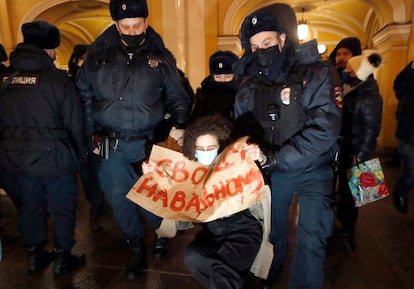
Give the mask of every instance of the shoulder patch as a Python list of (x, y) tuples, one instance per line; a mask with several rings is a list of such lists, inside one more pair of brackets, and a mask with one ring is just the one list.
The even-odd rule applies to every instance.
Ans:
[(289, 105), (290, 104), (291, 92), (291, 91), (290, 87), (285, 87), (285, 89), (284, 87), (280, 93), (281, 102), (285, 105)]
[[(36, 87), (39, 85), (40, 75), (34, 74), (19, 74), (21, 75), (14, 76), (11, 82), (10, 83), (11, 86), (30, 87)], [(6, 82), (8, 78), (8, 76), (3, 76), (2, 83)]]
[(334, 95), (336, 103), (339, 108), (342, 108), (343, 104), (343, 97), (342, 88), (339, 86), (335, 86), (334, 89)]

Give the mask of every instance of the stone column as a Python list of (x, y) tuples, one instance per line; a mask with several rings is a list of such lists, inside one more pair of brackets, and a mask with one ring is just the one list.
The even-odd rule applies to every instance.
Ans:
[(380, 135), (378, 141), (379, 149), (395, 148), (397, 145), (397, 139), (395, 138), (396, 120), (396, 111), (398, 103), (393, 90), (393, 82), (396, 76), (403, 67), (408, 63), (409, 59), (407, 59), (410, 43), (414, 42), (414, 36), (409, 37), (412, 24), (393, 24), (388, 26), (387, 26), (373, 37), (373, 45), (379, 52), (383, 59), (382, 66), (378, 71), (376, 78), (379, 85), (380, 92), (383, 98), (383, 105), (382, 126)]
[(163, 20), (163, 38), (167, 47), (173, 52), (176, 58), (178, 67), (185, 72), (191, 83), (194, 89), (198, 86), (200, 82), (205, 76), (205, 37), (204, 14), (204, 0), (162, 0)]
[(0, 42), (4, 47), (5, 49), (7, 54), (9, 55), (13, 47), (14, 47), (15, 39), (13, 39), (11, 29), (12, 25), (10, 23), (8, 7), (8, 2), (6, 1), (0, 1)]

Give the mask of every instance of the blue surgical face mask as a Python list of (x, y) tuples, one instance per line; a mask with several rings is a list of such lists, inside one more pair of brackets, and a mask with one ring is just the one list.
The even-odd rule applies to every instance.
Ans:
[(207, 166), (211, 165), (216, 157), (218, 153), (218, 149), (214, 150), (206, 151), (199, 150), (195, 150), (195, 156), (200, 163)]

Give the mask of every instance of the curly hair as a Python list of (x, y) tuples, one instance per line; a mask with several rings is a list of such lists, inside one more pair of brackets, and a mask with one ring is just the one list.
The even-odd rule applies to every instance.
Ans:
[(219, 153), (228, 145), (232, 142), (232, 138), (233, 122), (227, 118), (219, 114), (211, 115), (198, 118), (188, 125), (184, 133), (183, 150), (183, 155), (191, 160), (196, 160), (195, 155), (196, 142), (198, 137), (200, 136), (209, 134), (216, 137), (220, 146)]

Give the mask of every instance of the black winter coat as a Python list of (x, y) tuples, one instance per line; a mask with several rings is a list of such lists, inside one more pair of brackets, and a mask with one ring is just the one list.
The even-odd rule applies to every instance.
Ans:
[(51, 58), (45, 51), (34, 46), (22, 43), (17, 46), (10, 56), (11, 70), (2, 74), (1, 81), (13, 71), (19, 71), (0, 98), (0, 170), (7, 170), (11, 172), (36, 175), (59, 175), (72, 173), (78, 169), (79, 163), (78, 156), (84, 156), (87, 151), (84, 131), (81, 105), (72, 81), (68, 76), (66, 72), (56, 69)]
[(279, 75), (275, 82), (270, 81), (260, 73), (255, 73), (254, 65), (250, 65), (248, 61), (242, 63), (240, 70), (255, 75), (243, 81), (236, 96), (235, 107), (235, 117), (237, 118), (251, 111), (263, 128), (265, 141), (272, 146), (273, 170), (282, 171), (308, 171), (312, 169), (331, 162), (333, 152), (340, 130), (341, 112), (334, 99), (332, 82), (328, 66), (320, 61), (295, 65), (300, 59), (293, 54), (287, 52)]
[(394, 89), (396, 96), (399, 101), (398, 109), (397, 114), (397, 124), (396, 137), (407, 143), (414, 144), (414, 69), (411, 68), (412, 63), (410, 62), (397, 76), (394, 81)]
[(212, 76), (208, 76), (202, 81), (201, 86), (196, 91), (194, 108), (192, 112), (192, 118), (197, 118), (203, 116), (209, 115), (213, 115), (217, 113), (221, 114), (231, 119), (235, 118), (234, 117), (234, 106), (235, 96), (237, 92), (237, 82), (234, 80), (230, 82), (215, 82), (212, 78)]
[(341, 133), (343, 140), (342, 149), (343, 157), (356, 156), (359, 160), (363, 161), (367, 160), (374, 151), (376, 147), (376, 140), (380, 132), (381, 125), (382, 109), (383, 102), (379, 92), (377, 83), (371, 74), (366, 81), (361, 82), (350, 91), (344, 95), (343, 106), (343, 117)]
[(79, 71), (76, 78), (76, 85), (80, 94), (86, 118), (86, 128), (89, 135), (98, 130), (114, 132), (118, 135), (128, 137), (134, 137), (151, 138), (156, 127), (163, 119), (167, 112), (171, 115), (173, 122), (181, 125), (186, 122), (190, 112), (192, 99), (186, 92), (182, 84), (175, 66), (174, 60), (171, 54), (164, 46), (159, 36), (149, 27), (147, 31), (147, 41), (135, 51), (129, 52), (120, 42), (119, 34), (113, 24), (95, 42), (92, 46), (92, 51), (87, 56), (86, 60)]

